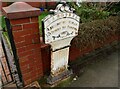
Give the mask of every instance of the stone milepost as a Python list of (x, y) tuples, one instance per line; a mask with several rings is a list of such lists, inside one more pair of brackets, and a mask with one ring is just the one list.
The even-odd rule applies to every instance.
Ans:
[(58, 4), (55, 10), (51, 10), (51, 14), (45, 17), (42, 22), (43, 22), (44, 34), (44, 42), (51, 45), (51, 73), (47, 80), (47, 83), (52, 84), (53, 84), (65, 78), (69, 77), (72, 73), (72, 71), (68, 70), (69, 49), (71, 40), (76, 36), (77, 36), (79, 27), (80, 17), (73, 13), (74, 9), (69, 7), (66, 3), (67, 2), (60, 2), (62, 3)]

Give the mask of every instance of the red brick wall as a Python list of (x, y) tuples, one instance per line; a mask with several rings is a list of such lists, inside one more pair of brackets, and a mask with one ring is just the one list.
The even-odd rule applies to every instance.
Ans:
[(44, 7), (45, 9), (46, 3), (47, 2), (26, 2), (29, 4), (34, 7), (39, 7), (37, 8), (41, 7)]
[[(108, 34), (110, 35), (105, 39), (105, 43), (101, 44), (102, 43), (95, 43), (94, 47), (92, 44), (88, 44), (90, 45), (81, 49), (78, 47), (77, 48), (75, 43), (77, 43), (73, 41), (75, 41), (75, 39), (71, 42), (70, 53), (69, 57), (69, 61), (73, 61), (80, 57), (89, 53), (96, 49), (104, 46), (118, 40), (118, 36), (116, 35), (112, 35)], [(120, 39), (119, 38), (119, 40), (120, 40)]]
[(27, 18), (11, 20), (10, 21), (12, 27), (12, 31), (14, 39), (15, 44), (17, 51), (17, 53), (19, 60), (20, 67), (22, 74), (25, 85), (29, 84), (30, 83), (35, 80), (39, 79), (42, 75), (43, 77), (43, 70), (41, 54), (41, 49), (39, 30), (38, 17), (29, 17), (31, 18)]

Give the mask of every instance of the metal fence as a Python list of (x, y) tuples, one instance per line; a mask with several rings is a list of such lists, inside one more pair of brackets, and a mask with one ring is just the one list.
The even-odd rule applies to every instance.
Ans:
[(1, 52), (0, 58), (0, 62), (1, 74), (1, 78), (2, 86), (4, 86), (14, 81), (13, 80), (13, 79), (11, 70), (9, 58), (7, 54), (7, 50), (8, 51), (6, 47), (6, 45), (3, 38), (1, 38), (1, 46), (0, 44), (1, 48), (0, 51), (1, 49), (0, 53)]

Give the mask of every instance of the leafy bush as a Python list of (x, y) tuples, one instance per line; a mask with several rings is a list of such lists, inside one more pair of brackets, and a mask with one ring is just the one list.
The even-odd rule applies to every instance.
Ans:
[(96, 20), (92, 22), (84, 23), (83, 23), (80, 25), (79, 34), (75, 39), (74, 42), (78, 48), (83, 49), (85, 47), (89, 46), (91, 44), (93, 46), (94, 46), (98, 43), (99, 44), (103, 44), (107, 41), (111, 39), (112, 37), (116, 35), (117, 36), (118, 36), (120, 32), (120, 28), (118, 28), (120, 24), (120, 18), (117, 16), (112, 16), (104, 20)]
[(0, 25), (2, 28), (3, 29), (7, 28), (6, 27), (4, 16), (0, 16)]
[(106, 11), (102, 11), (101, 9), (97, 9), (99, 8), (95, 5), (93, 5), (85, 3), (81, 3), (81, 7), (79, 7), (74, 3), (73, 2), (69, 4), (74, 8), (75, 8), (76, 12), (76, 14), (80, 16), (81, 20), (81, 22), (85, 23), (83, 22), (89, 22), (93, 20), (102, 19), (106, 19), (110, 14), (110, 12)]

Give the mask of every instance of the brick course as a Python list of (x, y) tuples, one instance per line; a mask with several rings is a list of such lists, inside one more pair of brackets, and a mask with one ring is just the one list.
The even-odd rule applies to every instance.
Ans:
[(16, 26), (12, 26), (12, 30), (14, 31), (18, 31), (22, 30), (22, 25), (14, 25)]
[(21, 24), (30, 23), (30, 18), (23, 18), (21, 19), (14, 19), (10, 21), (11, 23), (11, 25), (16, 25)]
[(30, 22), (38, 22), (38, 17), (31, 17), (30, 20)]

